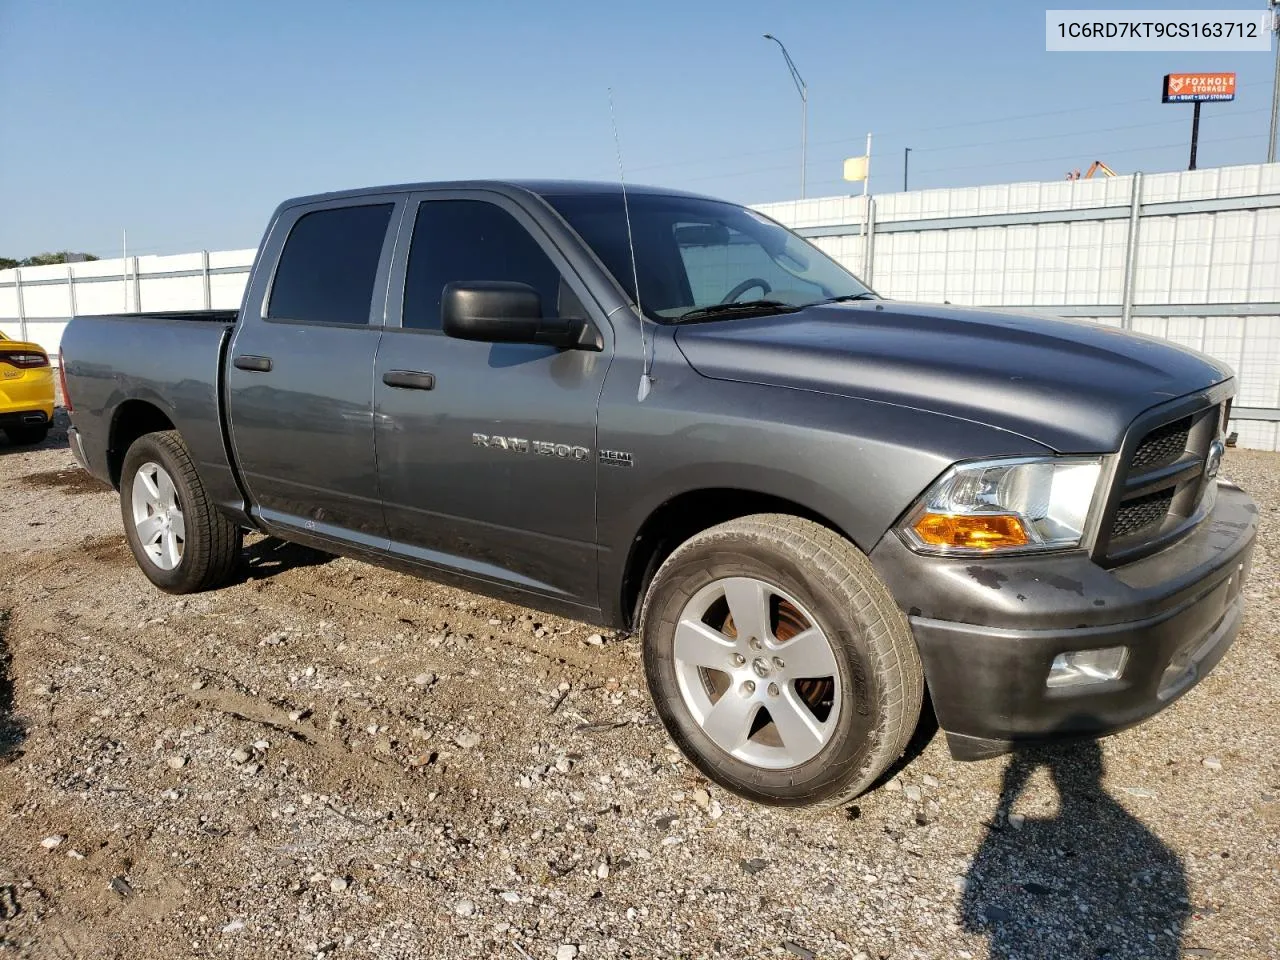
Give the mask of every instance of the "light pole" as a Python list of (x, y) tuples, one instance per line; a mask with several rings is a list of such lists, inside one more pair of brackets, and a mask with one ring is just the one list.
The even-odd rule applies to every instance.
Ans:
[(1280, 127), (1280, 0), (1270, 0), (1269, 7), (1272, 17), (1272, 25), (1276, 52), (1275, 73), (1273, 83), (1273, 90), (1267, 162), (1272, 163), (1276, 161), (1278, 127)]
[(907, 147), (904, 150), (903, 184), (903, 191), (907, 193), (908, 187), (908, 175), (909, 155), (912, 149), (913, 148)]
[(807, 87), (805, 83), (783, 43), (771, 34), (764, 34), (764, 38), (772, 41), (778, 44), (790, 73), (802, 100), (801, 176), (801, 188), (800, 193), (801, 199), (805, 198), (806, 192), (807, 136)]

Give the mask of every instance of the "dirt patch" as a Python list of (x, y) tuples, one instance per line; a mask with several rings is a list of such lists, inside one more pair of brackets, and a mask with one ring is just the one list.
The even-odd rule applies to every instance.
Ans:
[[(1280, 515), (1280, 456), (1232, 450), (1223, 469), (1258, 498), (1263, 526), (1241, 638), (1200, 687), (1151, 721), (1094, 746), (1053, 748), (1024, 762), (953, 763), (937, 735), (886, 783), (845, 810), (819, 816), (746, 804), (707, 783), (673, 751), (652, 715), (636, 639), (255, 535), (246, 544), (244, 578), (223, 590), (177, 598), (156, 591), (132, 561), (114, 498), (19, 482), (23, 475), (71, 472), (66, 450), (1, 459), (0, 578), (0, 722), (22, 720), (0, 769), (0, 956), (126, 958), (470, 958), (790, 956), (927, 958), (961, 956), (1280, 957), (1280, 892), (1274, 882), (1280, 767), (1273, 741), (1280, 695), (1280, 629), (1271, 613), (1280, 597), (1274, 527)], [(38, 507), (44, 526), (25, 525)]]
[(77, 466), (70, 468), (25, 475), (19, 478), (19, 482), (28, 488), (55, 490), (71, 495), (105, 493), (113, 491), (111, 487)]
[(9, 652), (5, 636), (10, 618), (8, 610), (0, 610), (0, 766), (18, 754), (23, 737), (23, 727), (14, 716), (14, 689), (11, 674), (12, 657)]

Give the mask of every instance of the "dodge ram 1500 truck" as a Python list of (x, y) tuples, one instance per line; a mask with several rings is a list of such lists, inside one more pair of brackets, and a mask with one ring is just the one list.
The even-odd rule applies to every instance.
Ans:
[(1218, 475), (1235, 379), (1226, 367), (1191, 350), (1097, 325), (882, 299), (809, 242), (747, 207), (674, 191), (564, 182), (451, 182), (360, 190), (288, 200), (271, 217), (239, 311), (73, 319), (62, 342), (72, 450), (88, 471), (119, 488), (124, 529), (140, 568), (163, 591), (212, 589), (234, 575), (244, 530), (254, 530), (640, 634), (653, 702), (674, 741), (711, 780), (761, 803), (837, 805), (865, 790), (902, 754), (920, 718), (925, 687), (954, 756), (977, 759), (1045, 738), (1101, 735), (1145, 719), (1185, 692), (1218, 662), (1238, 631), (1256, 528), (1254, 503)]

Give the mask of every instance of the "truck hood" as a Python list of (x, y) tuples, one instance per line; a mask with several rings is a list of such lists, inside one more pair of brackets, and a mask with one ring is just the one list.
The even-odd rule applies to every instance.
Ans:
[(1107, 452), (1118, 449), (1126, 427), (1137, 415), (1155, 405), (1213, 385), (1233, 376), (1230, 369), (1205, 355), (1156, 339), (1094, 324), (1029, 315), (886, 301), (864, 301), (810, 307), (793, 314), (679, 326), (674, 339), (695, 371), (709, 378), (764, 384), (853, 397), (932, 411), (1011, 431), (1063, 453)]

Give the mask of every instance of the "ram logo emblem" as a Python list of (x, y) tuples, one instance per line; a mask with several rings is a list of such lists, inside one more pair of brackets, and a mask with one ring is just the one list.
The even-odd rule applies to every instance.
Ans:
[(525, 438), (489, 435), (478, 433), (472, 433), (472, 444), (489, 449), (498, 449), (513, 453), (532, 454), (582, 462), (590, 461), (592, 452), (587, 447), (539, 440), (529, 440)]

